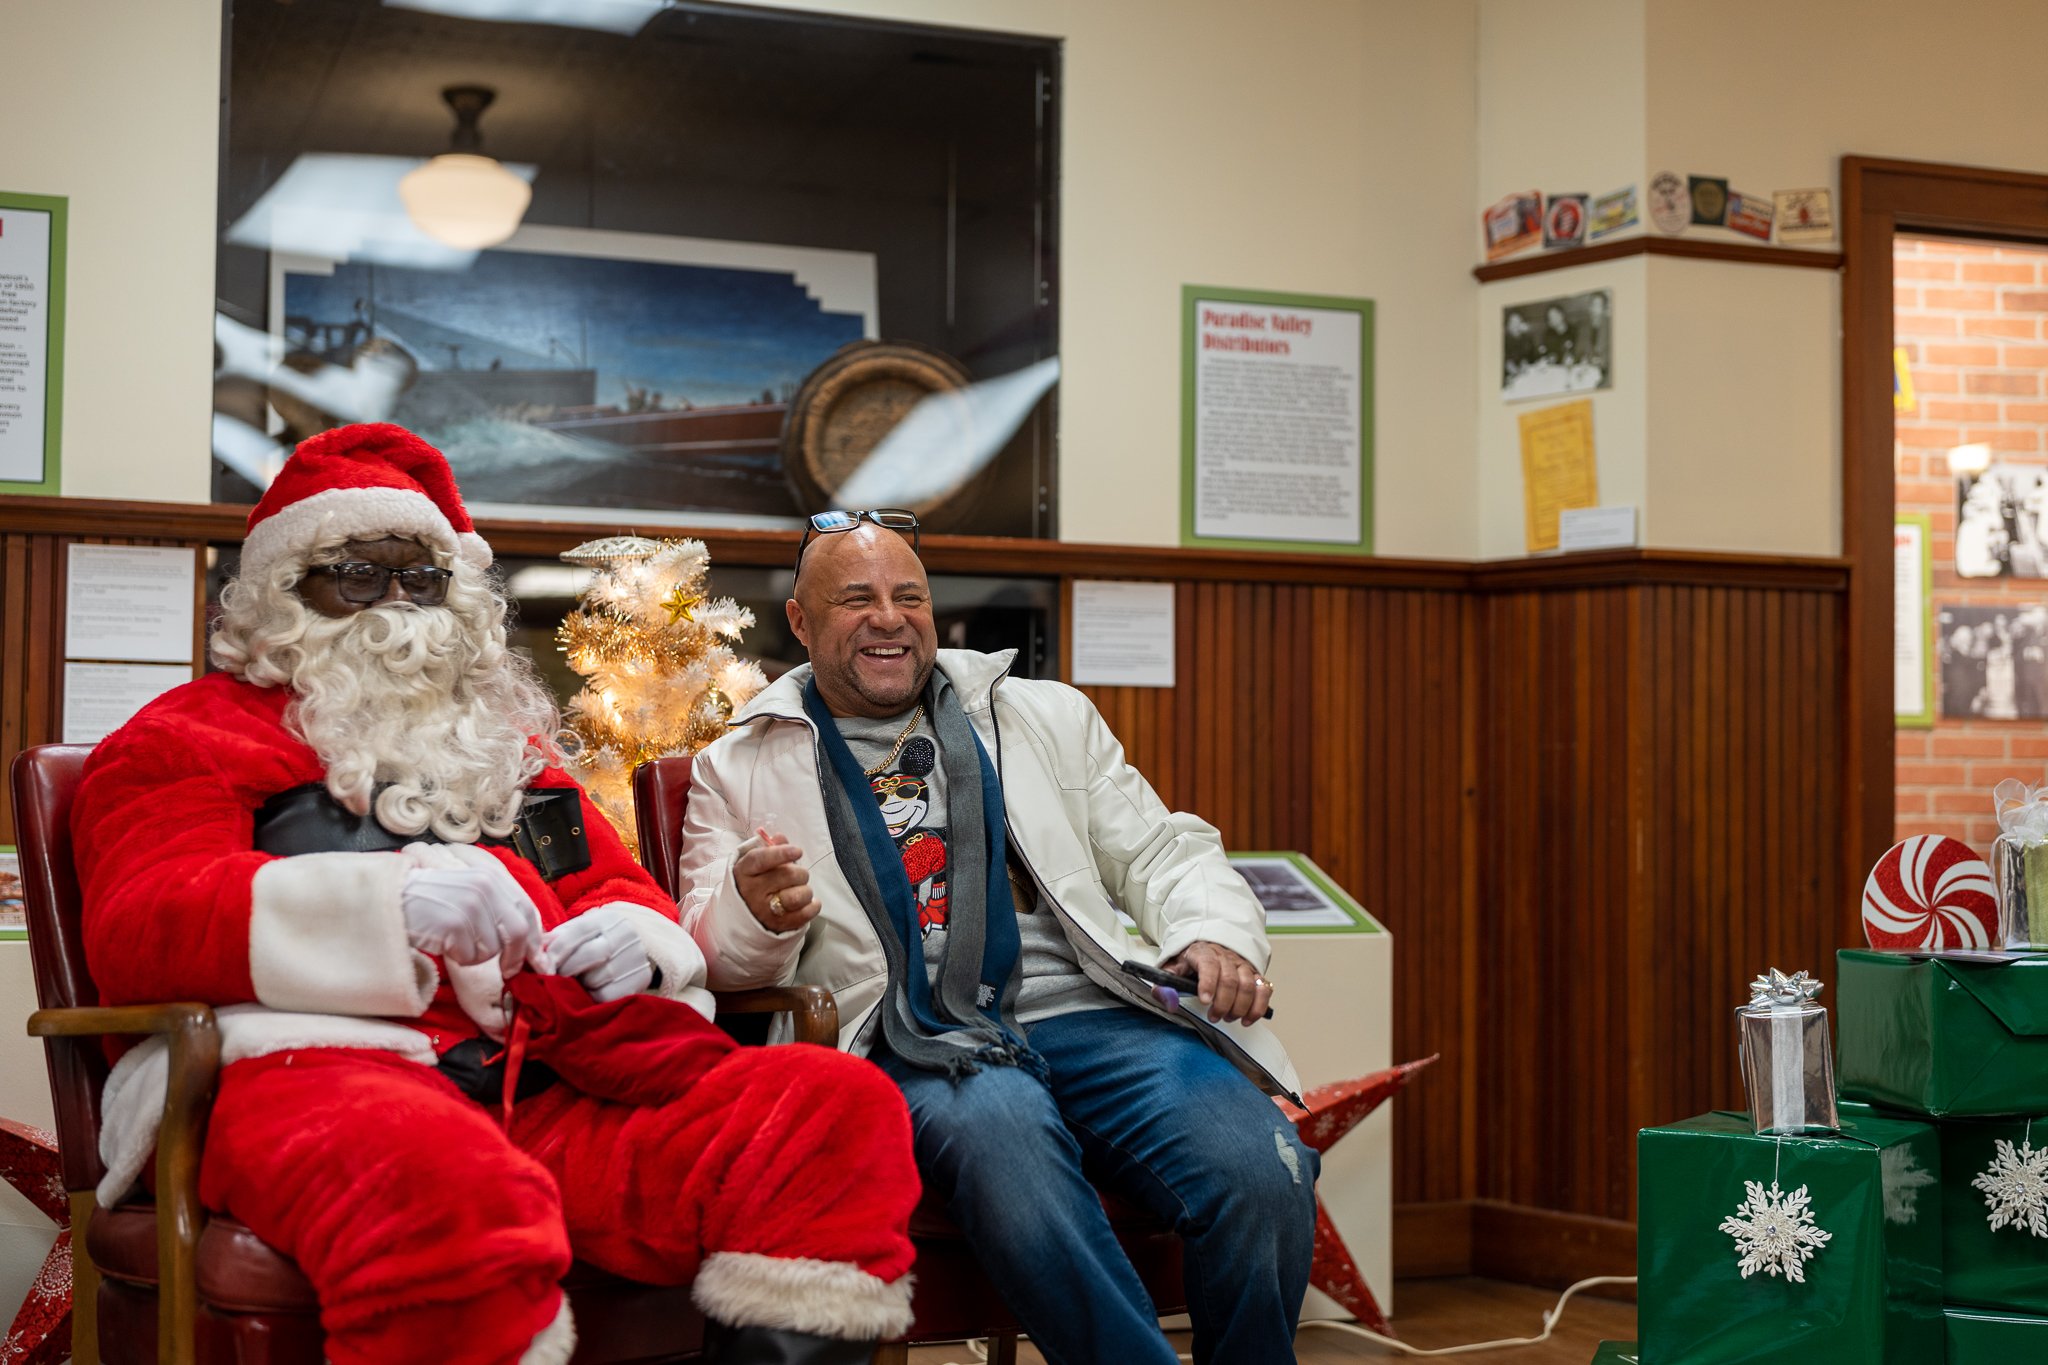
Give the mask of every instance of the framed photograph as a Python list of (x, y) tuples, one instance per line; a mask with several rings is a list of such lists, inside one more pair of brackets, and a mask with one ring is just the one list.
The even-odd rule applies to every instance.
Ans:
[(1613, 300), (1611, 290), (1598, 290), (1503, 308), (1501, 398), (1508, 402), (1610, 388), (1612, 383), (1611, 360)]
[(1381, 933), (1375, 921), (1304, 854), (1291, 851), (1232, 852), (1227, 856), (1233, 868), (1243, 875), (1266, 912), (1268, 933), (1307, 932)]
[(1945, 718), (2011, 720), (2048, 718), (2048, 603), (1985, 606), (1943, 605), (1937, 610), (1936, 649), (1939, 670), (1940, 714)]
[(0, 846), (0, 941), (27, 939), (24, 884), (20, 874), (19, 856), (13, 846)]
[[(447, 455), (474, 515), (561, 520), (609, 520), (627, 508), (643, 523), (793, 526), (800, 511), (781, 466), (780, 444), (789, 401), (810, 371), (847, 343), (880, 335), (876, 257), (871, 253), (530, 225), (458, 270), (272, 255), (269, 329), (293, 364), (326, 367), (322, 379), (391, 386), (388, 419), (418, 431)], [(317, 403), (317, 394), (278, 394), (273, 385), (271, 433), (283, 445), (332, 423), (328, 413), (294, 411), (294, 402)]]
[(1993, 464), (1980, 473), (1956, 475), (1956, 573), (1963, 578), (2048, 578), (2048, 466)]

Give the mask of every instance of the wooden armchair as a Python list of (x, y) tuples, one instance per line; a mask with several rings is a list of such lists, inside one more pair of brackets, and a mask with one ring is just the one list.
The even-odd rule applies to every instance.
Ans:
[[(909, 1343), (989, 1337), (991, 1365), (1014, 1365), (1020, 1325), (943, 1208), (928, 1194), (912, 1216), (911, 1231), (916, 1250), (913, 1329), (906, 1340), (877, 1351), (876, 1365), (905, 1365)], [(633, 779), (641, 862), (658, 883), (673, 896), (677, 896), (682, 827), (690, 783), (690, 757), (660, 758), (636, 768)], [(1110, 1194), (1103, 1201), (1119, 1240), (1161, 1315), (1183, 1312), (1186, 1306), (1180, 1241), (1165, 1223)], [(836, 1008), (826, 990), (813, 986), (824, 998), (817, 1007), (835, 1020), (833, 1036), (820, 1040), (836, 1046)]]
[[(219, 1062), (219, 1040), (211, 1008), (195, 1002), (103, 1008), (86, 966), (81, 933), (82, 900), (72, 855), (70, 809), (88, 748), (48, 744), (20, 752), (10, 772), (39, 1010), (29, 1020), (29, 1032), (45, 1040), (65, 1186), (72, 1196), (75, 1228), (97, 1274), (79, 1274), (75, 1358), (89, 1365), (96, 1335), (98, 1358), (112, 1365), (212, 1361), (251, 1365), (321, 1365), (324, 1346), (313, 1289), (294, 1264), (230, 1218), (208, 1217), (198, 1200), (199, 1160)], [(110, 1209), (92, 1208), (91, 1193), (104, 1172), (98, 1154), (101, 1092), (109, 1069), (103, 1038), (163, 1033), (170, 1041), (169, 1091), (156, 1154), (156, 1203), (130, 1201)], [(578, 1319), (578, 1364), (692, 1360), (701, 1350), (703, 1324), (686, 1287), (654, 1287), (619, 1279), (578, 1262), (564, 1282)], [(802, 987), (721, 995), (721, 1014), (793, 1012), (799, 1037), (833, 1043), (839, 1026), (829, 992)]]

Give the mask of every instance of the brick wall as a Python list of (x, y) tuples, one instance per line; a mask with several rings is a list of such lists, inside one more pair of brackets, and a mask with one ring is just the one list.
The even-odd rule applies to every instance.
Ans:
[[(1895, 248), (1895, 337), (1907, 353), (1918, 409), (1897, 414), (1897, 509), (1930, 515), (1933, 607), (2048, 604), (2048, 578), (1961, 578), (1955, 571), (1956, 492), (1946, 453), (1957, 444), (1991, 445), (1993, 463), (2048, 465), (2048, 284), (2048, 249), (1982, 245), (1900, 237)], [(1897, 834), (1953, 833), (1986, 854), (1997, 831), (1989, 797), (1993, 785), (2010, 776), (2036, 785), (2048, 780), (2048, 720), (1938, 719), (1934, 728), (1897, 731)]]

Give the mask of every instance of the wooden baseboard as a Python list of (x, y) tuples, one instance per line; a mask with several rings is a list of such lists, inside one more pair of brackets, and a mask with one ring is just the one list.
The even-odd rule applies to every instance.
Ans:
[(1472, 1235), (1474, 1206), (1469, 1200), (1432, 1203), (1405, 1203), (1392, 1206), (1392, 1267), (1395, 1278), (1452, 1276), (1470, 1274), (1473, 1261)]
[[(1392, 1249), (1396, 1277), (1472, 1275), (1558, 1289), (1589, 1277), (1634, 1275), (1636, 1260), (1636, 1228), (1632, 1223), (1488, 1200), (1401, 1204), (1393, 1207)], [(1593, 1291), (1610, 1297), (1634, 1298), (1630, 1286), (1605, 1286)]]

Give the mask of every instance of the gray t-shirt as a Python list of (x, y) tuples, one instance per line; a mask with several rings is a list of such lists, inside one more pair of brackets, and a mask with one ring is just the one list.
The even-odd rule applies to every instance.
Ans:
[[(916, 896), (927, 970), (935, 975), (947, 948), (950, 901), (950, 844), (944, 776), (935, 732), (927, 715), (896, 750), (913, 712), (889, 718), (836, 717), (837, 726), (862, 769), (881, 767), (869, 780)], [(1056, 1015), (1117, 1005), (1117, 1000), (1083, 975), (1074, 949), (1052, 909), (1042, 905), (1028, 875), (1013, 858), (1010, 878), (1021, 937), (1020, 982), (1016, 1007), (1018, 1023), (1025, 1025)]]

